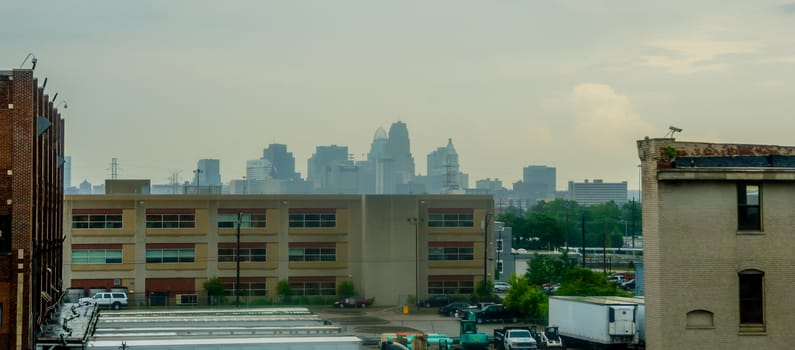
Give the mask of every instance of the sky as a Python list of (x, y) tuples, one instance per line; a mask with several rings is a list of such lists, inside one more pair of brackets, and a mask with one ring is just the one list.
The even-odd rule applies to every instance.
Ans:
[(609, 1), (454, 0), (422, 1), (325, 0), (309, 1), (146, 1), (5, 1), (0, 12), (0, 71), (18, 68), (29, 52), (39, 58), (34, 74), (41, 80), (48, 77), (47, 93), (69, 104), (62, 114), (66, 122), (66, 154), (72, 156), (72, 184), (87, 180), (95, 185), (110, 177), (111, 158), (118, 158), (120, 178), (149, 178), (154, 183), (167, 183), (172, 172), (180, 172), (181, 181), (190, 180), (199, 158), (220, 159), (223, 182), (245, 176), (245, 160), (261, 158), (263, 148), (272, 143), (285, 143), (296, 158), (296, 169), (306, 175), (306, 162), (317, 146), (346, 145), (355, 159), (365, 159), (376, 129), (400, 121), (407, 124), (417, 171), (425, 175), (427, 154), (453, 140), (463, 172), (470, 174), (470, 187), (480, 178), (499, 178), (507, 188), (521, 179), (523, 166), (545, 165), (557, 168), (557, 188), (565, 189), (569, 180), (600, 179), (610, 182), (627, 181), (629, 189), (638, 188), (636, 139), (665, 136), (671, 124), (684, 130), (675, 136), (678, 140), (793, 145), (792, 131), (795, 127), (795, 2), (710, 0), (650, 2), (621, 0)]

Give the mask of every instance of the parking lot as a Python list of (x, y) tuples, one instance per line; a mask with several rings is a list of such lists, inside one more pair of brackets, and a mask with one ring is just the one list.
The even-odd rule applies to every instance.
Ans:
[[(330, 321), (335, 325), (343, 327), (343, 333), (355, 335), (363, 339), (366, 349), (373, 349), (378, 348), (378, 342), (382, 333), (408, 332), (441, 333), (454, 338), (459, 337), (459, 318), (442, 316), (437, 314), (438, 308), (411, 308), (408, 314), (403, 314), (402, 307), (376, 307), (364, 309), (338, 309), (327, 307), (313, 310), (322, 318)], [(479, 331), (492, 335), (494, 330), (508, 325), (517, 326), (528, 326), (528, 323), (488, 323), (478, 325)]]

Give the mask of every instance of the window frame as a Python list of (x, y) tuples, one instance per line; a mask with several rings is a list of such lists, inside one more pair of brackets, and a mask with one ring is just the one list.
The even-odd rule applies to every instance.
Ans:
[[(240, 263), (251, 262), (267, 262), (267, 249), (264, 247), (240, 247)], [(218, 247), (217, 252), (217, 262), (235, 262), (236, 252), (236, 247)], [(222, 251), (228, 251), (228, 254), (222, 254)], [(262, 254), (258, 254), (260, 250)]]
[[(88, 265), (117, 264), (123, 264), (123, 254), (121, 248), (117, 249), (76, 249), (72, 248), (72, 265)], [(92, 262), (92, 259), (98, 259), (101, 255), (104, 262)], [(118, 252), (118, 257), (114, 254), (110, 257), (108, 256), (108, 252)], [(78, 256), (85, 253), (86, 257)], [(80, 252), (79, 255), (75, 253)], [(81, 261), (85, 259), (85, 262)]]
[[(288, 247), (288, 261), (291, 262), (337, 262), (337, 250), (336, 246), (332, 247), (318, 245), (320, 246), (298, 246)], [(299, 255), (294, 253), (299, 251), (303, 252)], [(313, 257), (307, 260), (307, 256)], [(307, 250), (311, 251), (308, 254)]]
[(295, 296), (336, 296), (336, 283), (334, 280), (323, 278), (312, 279), (305, 277), (297, 280), (288, 280), (291, 287), (292, 295)]
[(73, 209), (71, 214), (72, 216), (71, 229), (81, 229), (94, 230), (98, 229), (102, 230), (107, 229), (123, 229), (123, 211), (116, 209)]
[[(737, 227), (738, 231), (753, 232), (760, 232), (763, 230), (762, 217), (762, 182), (750, 182), (744, 181), (737, 183)], [(756, 197), (755, 203), (749, 204), (749, 200), (753, 198), (748, 191), (750, 186), (756, 186)], [(755, 209), (756, 214), (749, 213), (749, 210), (753, 211)]]
[(147, 210), (145, 220), (146, 229), (192, 229), (196, 227), (196, 214), (195, 210), (184, 210), (180, 209), (174, 210)]
[(442, 209), (429, 210), (428, 214), (427, 227), (432, 228), (471, 228), (475, 227), (474, 222), (474, 212), (471, 210), (452, 209), (448, 210)]
[[(196, 262), (195, 251), (195, 247), (193, 248), (146, 248), (146, 264), (173, 264), (194, 263)], [(159, 250), (159, 261), (156, 261), (156, 254), (149, 254), (157, 252)], [(165, 261), (168, 259), (176, 259), (176, 261)], [(172, 256), (174, 252), (177, 256)], [(166, 252), (170, 253), (167, 257)], [(190, 254), (186, 254), (189, 250)], [(180, 256), (184, 254), (184, 257)]]
[(428, 246), (428, 261), (474, 261), (474, 246)]
[[(765, 331), (765, 318), (766, 314), (765, 309), (765, 275), (763, 271), (752, 269), (749, 269), (738, 272), (738, 317), (740, 332), (757, 333)], [(749, 289), (755, 289), (750, 291), (749, 295)]]
[(265, 210), (258, 211), (248, 210), (244, 210), (236, 211), (224, 209), (224, 210), (219, 209), (217, 216), (217, 228), (237, 228), (237, 217), (239, 212), (241, 216), (240, 228), (263, 228), (267, 227), (267, 215)]
[(314, 212), (310, 213), (300, 212), (290, 212), (288, 219), (288, 228), (306, 228), (310, 229), (329, 228), (337, 228), (337, 216), (336, 212)]
[(427, 291), (429, 295), (435, 295), (439, 294), (454, 295), (458, 294), (463, 295), (469, 295), (475, 292), (475, 282), (473, 278), (465, 276), (458, 278), (448, 277), (446, 276), (442, 278), (432, 276), (428, 276), (428, 284)]

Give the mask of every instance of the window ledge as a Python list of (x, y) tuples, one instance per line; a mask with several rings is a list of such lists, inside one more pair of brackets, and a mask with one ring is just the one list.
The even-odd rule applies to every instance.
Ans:
[(686, 326), (686, 329), (693, 330), (714, 330), (715, 328), (715, 326)]
[(737, 231), (736, 235), (737, 234), (739, 236), (761, 236), (765, 235), (765, 232), (763, 231)]
[(765, 325), (741, 325), (738, 332), (738, 335), (745, 336), (767, 336)]

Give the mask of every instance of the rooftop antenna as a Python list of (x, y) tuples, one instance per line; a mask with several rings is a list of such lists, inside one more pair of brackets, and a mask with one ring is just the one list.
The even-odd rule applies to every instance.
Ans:
[(30, 54), (29, 52), (23, 61), (20, 66), (20, 69), (23, 68), (23, 67), (28, 60), (28, 59), (32, 59), (31, 60), (32, 65), (31, 70), (35, 70), (36, 65), (37, 63), (37, 59), (33, 53), (31, 52)]
[(674, 138), (674, 134), (678, 132), (681, 133), (683, 130), (680, 128), (673, 126), (669, 126), (669, 131), (665, 134), (664, 138)]

